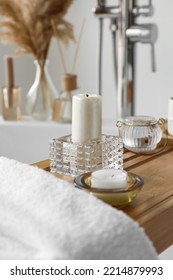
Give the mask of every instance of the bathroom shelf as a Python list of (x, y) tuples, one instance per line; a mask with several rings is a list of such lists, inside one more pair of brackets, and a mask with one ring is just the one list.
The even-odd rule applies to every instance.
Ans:
[[(124, 156), (124, 168), (128, 171), (137, 174), (143, 178), (144, 182), (144, 187), (137, 197), (130, 205), (122, 210), (126, 213), (140, 224), (144, 228), (146, 233), (152, 241), (156, 249), (159, 254), (173, 244), (173, 222), (172, 224), (173, 216), (173, 178), (172, 174), (173, 160), (173, 138), (169, 138), (166, 148), (158, 154), (148, 155), (139, 155), (129, 151), (125, 151)], [(36, 163), (35, 165), (49, 172), (49, 160)], [(62, 175), (57, 175), (60, 177), (73, 183), (73, 179), (69, 177), (68, 178)]]

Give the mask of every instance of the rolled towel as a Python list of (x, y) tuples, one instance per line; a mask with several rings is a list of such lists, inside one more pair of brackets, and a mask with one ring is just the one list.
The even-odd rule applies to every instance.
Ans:
[(67, 259), (71, 260), (82, 259), (157, 259), (157, 254), (151, 242), (146, 235), (143, 229), (138, 226), (138, 224), (121, 211), (114, 208), (108, 205), (94, 197), (76, 188), (71, 184), (65, 181), (59, 179), (47, 172), (36, 167), (21, 163), (15, 160), (0, 157), (0, 259)]

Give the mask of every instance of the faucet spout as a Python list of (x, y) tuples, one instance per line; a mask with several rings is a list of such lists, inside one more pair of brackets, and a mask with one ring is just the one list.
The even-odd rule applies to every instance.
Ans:
[(120, 12), (118, 20), (118, 28), (117, 51), (117, 82), (116, 95), (117, 97), (116, 116), (117, 119), (124, 117), (129, 116), (134, 114), (134, 57), (134, 49), (132, 44), (129, 44), (126, 34), (126, 30), (127, 30), (129, 26), (133, 25), (134, 21), (133, 12), (135, 1), (119, 0), (120, 8)]

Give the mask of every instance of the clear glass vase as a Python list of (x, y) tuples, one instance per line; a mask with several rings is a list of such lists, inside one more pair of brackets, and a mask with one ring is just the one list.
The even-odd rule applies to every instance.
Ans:
[(53, 100), (57, 98), (58, 98), (59, 95), (54, 85), (48, 72), (48, 67), (47, 67), (49, 62), (48, 60), (42, 61), (35, 60), (34, 63), (36, 67), (36, 71), (35, 80), (28, 93), (26, 99), (26, 113), (35, 119), (40, 120), (49, 120), (52, 118)]

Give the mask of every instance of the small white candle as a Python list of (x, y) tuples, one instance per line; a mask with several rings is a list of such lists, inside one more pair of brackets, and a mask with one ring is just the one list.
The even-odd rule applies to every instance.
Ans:
[(91, 179), (92, 187), (95, 188), (111, 189), (115, 189), (119, 190), (126, 189), (127, 183), (127, 173), (126, 171), (111, 169), (103, 169), (96, 171), (91, 174)]
[(101, 96), (97, 95), (89, 94), (80, 94), (73, 96), (72, 111), (72, 141), (75, 142), (82, 143), (91, 140), (97, 140), (101, 139), (102, 127), (102, 105)]

